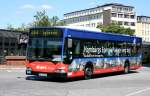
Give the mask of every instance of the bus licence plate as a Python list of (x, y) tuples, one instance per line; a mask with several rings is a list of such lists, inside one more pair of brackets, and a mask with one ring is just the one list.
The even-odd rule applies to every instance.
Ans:
[(47, 74), (43, 73), (39, 73), (39, 76), (47, 77)]

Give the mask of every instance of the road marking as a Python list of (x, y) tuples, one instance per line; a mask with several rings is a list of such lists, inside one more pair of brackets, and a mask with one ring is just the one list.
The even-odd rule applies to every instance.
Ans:
[(7, 70), (7, 72), (13, 72), (11, 70)]
[(130, 93), (124, 96), (133, 96), (146, 91), (150, 90), (150, 88), (148, 88), (134, 92)]
[(25, 72), (25, 70), (15, 70), (9, 69), (11, 70), (0, 70), (0, 71), (9, 72), (7, 73), (18, 72)]
[(0, 70), (25, 70), (27, 68), (0, 68)]

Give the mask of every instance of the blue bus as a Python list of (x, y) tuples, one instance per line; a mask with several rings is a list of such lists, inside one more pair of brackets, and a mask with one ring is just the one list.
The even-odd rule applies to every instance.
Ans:
[(30, 29), (28, 46), (27, 51), (26, 74), (29, 75), (33, 75), (49, 77), (59, 77), (70, 78), (82, 76), (86, 79), (92, 78), (91, 77), (95, 74), (99, 74), (113, 72), (124, 71), (122, 72), (127, 73), (131, 70), (135, 70), (141, 67), (141, 47), (142, 39), (138, 37), (134, 36), (125, 35), (108, 33), (102, 32), (101, 31), (97, 29), (81, 28), (65, 26), (64, 27), (60, 26), (58, 27), (50, 27), (32, 28)]

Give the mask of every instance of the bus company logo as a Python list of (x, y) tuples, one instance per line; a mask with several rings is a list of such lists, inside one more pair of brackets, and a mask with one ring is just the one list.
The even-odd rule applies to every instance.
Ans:
[(48, 70), (53, 70), (56, 69), (52, 67), (48, 67)]
[(36, 69), (45, 70), (48, 68), (45, 66), (36, 66)]

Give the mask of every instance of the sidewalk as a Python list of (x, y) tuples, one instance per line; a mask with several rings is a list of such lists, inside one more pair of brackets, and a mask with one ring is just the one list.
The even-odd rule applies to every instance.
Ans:
[(0, 64), (0, 70), (13, 70), (16, 69), (14, 70), (19, 69), (25, 69), (25, 65), (8, 65)]

